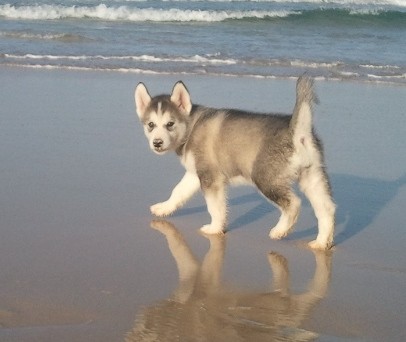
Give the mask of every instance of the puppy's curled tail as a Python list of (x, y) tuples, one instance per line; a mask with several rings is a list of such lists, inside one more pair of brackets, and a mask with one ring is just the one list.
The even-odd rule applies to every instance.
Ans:
[(313, 79), (306, 75), (302, 75), (297, 81), (296, 88), (296, 102), (293, 113), (290, 123), (290, 128), (294, 137), (299, 131), (304, 135), (311, 134), (312, 130), (312, 110), (313, 104), (319, 102), (317, 96), (314, 91), (313, 84), (314, 83)]

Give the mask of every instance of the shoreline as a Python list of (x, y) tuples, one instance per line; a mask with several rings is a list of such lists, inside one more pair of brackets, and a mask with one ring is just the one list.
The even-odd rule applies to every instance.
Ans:
[[(218, 73), (206, 72), (202, 73), (167, 71), (169, 72), (139, 69), (135, 68), (131, 69), (120, 68), (116, 69), (101, 68), (73, 66), (34, 65), (1, 64), (0, 68), (38, 70), (36, 71), (76, 72), (115, 73), (125, 75), (134, 75), (164, 77), (172, 77), (180, 74), (183, 77), (202, 77), (225, 78), (243, 78), (265, 80), (296, 80), (302, 73), (308, 73), (308, 70), (312, 70), (312, 68), (304, 68), (303, 72), (293, 76), (271, 75), (266, 76), (264, 75), (236, 74)], [(371, 79), (364, 79), (347, 77), (343, 76), (339, 77), (319, 76), (313, 76), (309, 73), (317, 82), (339, 82), (361, 84), (365, 84), (395, 86), (401, 87), (406, 86), (406, 81), (390, 81), (378, 80), (379, 77), (373, 75)], [(405, 79), (405, 75), (401, 76), (396, 76), (395, 78)]]

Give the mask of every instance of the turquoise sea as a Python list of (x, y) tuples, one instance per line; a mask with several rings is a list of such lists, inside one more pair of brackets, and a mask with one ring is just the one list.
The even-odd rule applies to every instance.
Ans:
[(0, 0), (0, 65), (42, 68), (61, 68), (111, 70), (139, 73), (178, 74), (202, 74), (284, 78), (297, 76), (305, 71), (320, 79), (352, 80), (406, 84), (406, 0), (240, 0), (191, 0), (109, 0), (105, 1), (81, 0), (39, 1), (19, 0)]

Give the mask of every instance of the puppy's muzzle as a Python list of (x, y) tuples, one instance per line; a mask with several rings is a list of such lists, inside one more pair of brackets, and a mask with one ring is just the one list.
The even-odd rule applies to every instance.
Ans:
[(163, 140), (161, 139), (154, 139), (153, 142), (153, 146), (158, 149), (162, 147), (163, 144)]

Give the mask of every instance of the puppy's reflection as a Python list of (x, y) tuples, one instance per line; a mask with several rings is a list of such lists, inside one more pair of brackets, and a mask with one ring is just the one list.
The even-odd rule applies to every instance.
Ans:
[(230, 290), (221, 285), (221, 273), (225, 250), (225, 236), (206, 235), (210, 243), (210, 247), (201, 265), (193, 255), (179, 231), (169, 222), (162, 220), (155, 220), (150, 225), (165, 235), (170, 250), (176, 262), (179, 274), (179, 285), (173, 296), (155, 305), (146, 308), (137, 317), (133, 328), (125, 337), (126, 342), (139, 341), (236, 341), (314, 341), (319, 334), (301, 328), (301, 324), (309, 315), (311, 310), (326, 294), (329, 284), (331, 272), (331, 252), (311, 250), (315, 258), (316, 266), (313, 278), (307, 291), (297, 295), (289, 293), (289, 274), (287, 260), (282, 256), (273, 252), (267, 256), (273, 275), (272, 290), (267, 293), (256, 293)]

